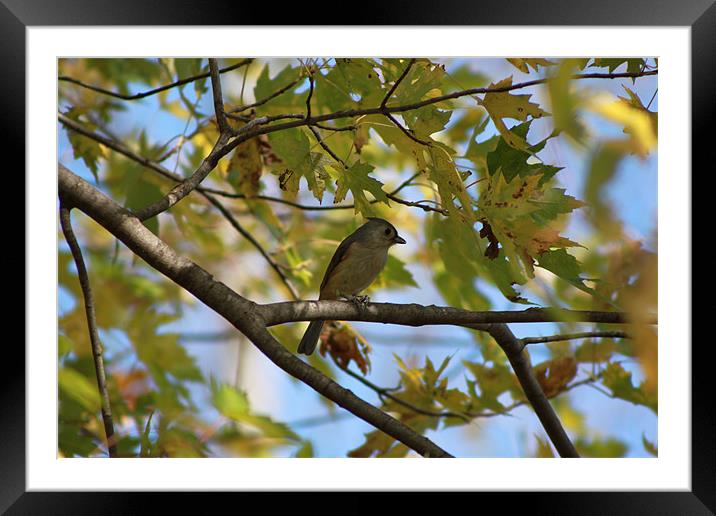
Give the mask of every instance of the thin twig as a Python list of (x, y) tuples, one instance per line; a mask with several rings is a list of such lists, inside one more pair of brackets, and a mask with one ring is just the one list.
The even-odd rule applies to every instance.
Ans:
[(228, 111), (227, 115), (233, 118), (237, 116), (236, 114), (247, 110), (251, 108), (258, 107), (279, 96), (298, 84), (304, 77), (299, 77), (285, 86), (268, 96), (257, 101), (253, 103), (237, 107), (232, 109)]
[[(210, 76), (210, 72), (206, 72), (170, 83), (151, 90), (131, 95), (127, 95), (110, 91), (99, 87), (90, 85), (76, 79), (66, 76), (62, 76), (58, 77), (58, 81), (69, 82), (102, 94), (125, 100), (136, 100), (148, 97), (169, 89), (187, 84)], [(233, 65), (223, 68), (218, 71), (221, 74), (228, 72), (250, 63), (254, 60), (250, 58), (241, 61)]]
[(210, 195), (204, 192), (200, 192), (227, 220), (231, 225), (235, 229), (255, 247), (276, 273), (294, 300), (301, 299), (295, 289), (276, 262), (261, 245), (238, 221), (221, 203)]
[[(181, 177), (153, 162), (133, 152), (120, 143), (112, 141), (91, 132), (63, 115), (57, 116), (63, 125), (116, 151), (173, 181), (181, 184)], [(232, 226), (243, 236), (247, 238), (269, 263), (272, 269), (274, 269), (294, 299), (298, 299), (298, 295), (281, 270), (279, 266), (262, 247), (238, 222), (229, 211), (224, 208), (211, 194), (218, 195), (226, 194), (224, 192), (200, 187), (195, 190), (220, 211)], [(283, 201), (279, 199), (270, 199), (274, 201)], [(239, 197), (237, 194), (230, 197)]]
[(416, 58), (411, 58), (406, 67), (400, 76), (395, 82), (383, 99), (380, 105), (381, 108), (385, 108), (388, 101), (392, 95), (396, 90), (398, 86), (408, 73), (410, 69), (416, 61)]
[[(283, 114), (264, 117), (255, 125), (262, 125), (251, 132), (242, 133), (228, 144), (225, 153), (229, 152), (235, 147), (247, 139), (260, 135), (291, 128), (309, 125), (315, 125), (322, 122), (344, 118), (353, 118), (366, 115), (406, 112), (443, 101), (478, 94), (507, 92), (549, 82), (549, 78), (544, 78), (501, 87), (486, 87), (463, 90), (401, 106), (390, 106), (359, 109), (348, 109), (322, 115), (316, 115), (307, 120), (303, 114)], [(575, 75), (570, 78), (575, 80), (584, 79), (600, 79), (633, 78), (651, 75), (658, 75), (658, 69), (641, 73), (628, 72), (620, 73), (594, 73)], [(267, 126), (271, 122), (283, 119), (296, 119), (296, 121)]]
[(586, 332), (569, 334), (565, 334), (548, 336), (524, 338), (520, 339), (523, 345), (542, 343), (555, 342), (579, 339), (588, 338), (630, 338), (624, 331), (595, 331), (593, 332)]
[(341, 164), (344, 168), (348, 168), (346, 162), (336, 155), (324, 141), (321, 136), (318, 130), (313, 126), (308, 125), (308, 127), (315, 137), (320, 146), (336, 161)]
[(314, 90), (314, 80), (309, 70), (308, 80), (309, 78), (309, 91), (308, 95), (306, 99), (306, 110), (305, 119), (311, 119), (311, 102)]
[(428, 201), (418, 201), (414, 202), (405, 200), (389, 193), (385, 195), (390, 199), (400, 204), (410, 207), (416, 207), (421, 209), (426, 212), (435, 212), (440, 213), (447, 216), (449, 212), (448, 209), (436, 208), (422, 203)]
[[(119, 142), (109, 139), (87, 129), (73, 120), (58, 112), (58, 119), (64, 126), (113, 150), (159, 174), (175, 183), (181, 183), (184, 179), (157, 163), (134, 152)], [(343, 205), (315, 206), (306, 205), (280, 198), (263, 195), (258, 195), (251, 198), (286, 205), (298, 209), (309, 211), (343, 210), (354, 209), (354, 204)], [(246, 195), (240, 193), (230, 192), (209, 187), (198, 186), (196, 190), (201, 193), (206, 193), (227, 198), (238, 199), (246, 199)], [(387, 195), (396, 202), (410, 206), (410, 202), (396, 197), (397, 193), (409, 184), (421, 172), (418, 172), (394, 190)], [(165, 159), (177, 150), (173, 150), (160, 158)], [(201, 129), (200, 127), (186, 138), (189, 139)], [(372, 204), (382, 202), (374, 199), (368, 202)], [(422, 205), (417, 207), (424, 209)], [(438, 211), (431, 208), (430, 211)]]
[(357, 126), (353, 125), (344, 126), (340, 127), (335, 127), (317, 123), (316, 122), (315, 126), (321, 129), (333, 131), (337, 132), (346, 131), (351, 131), (356, 130)]
[(106, 376), (103, 358), (103, 347), (99, 337), (97, 328), (93, 295), (86, 267), (83, 259), (82, 252), (72, 228), (71, 221), (70, 209), (61, 199), (60, 208), (60, 222), (65, 239), (70, 248), (77, 270), (79, 280), (83, 295), (88, 328), (100, 400), (101, 412), (107, 442), (109, 458), (117, 457), (117, 451), (111, 406), (106, 381)]
[(391, 393), (391, 389), (384, 388), (376, 385), (360, 375), (347, 368), (342, 368), (340, 369), (376, 392), (381, 397), (387, 398), (413, 411), (414, 412), (432, 417), (453, 417), (462, 419), (468, 423), (471, 419), (465, 415), (448, 411), (441, 411), (439, 412), (423, 409), (396, 396)]
[(421, 139), (415, 136), (412, 131), (403, 126), (394, 116), (386, 112), (385, 115), (388, 119), (392, 121), (395, 126), (399, 129), (407, 136), (414, 141), (420, 144), (427, 146), (433, 145), (429, 142)]

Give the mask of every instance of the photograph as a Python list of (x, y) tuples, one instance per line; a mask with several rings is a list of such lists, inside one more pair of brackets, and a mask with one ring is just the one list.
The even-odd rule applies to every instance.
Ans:
[(148, 458), (590, 458), (659, 460), (659, 236), (658, 197), (659, 55), (542, 57), (250, 56), (233, 57), (57, 57), (57, 257), (57, 459)]

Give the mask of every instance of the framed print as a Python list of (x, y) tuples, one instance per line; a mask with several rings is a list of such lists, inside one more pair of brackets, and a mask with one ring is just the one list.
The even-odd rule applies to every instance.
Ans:
[(231, 12), (236, 6), (217, 2), (180, 9), (65, 5), (5, 2), (0, 11), (7, 42), (3, 59), (13, 72), (3, 86), (9, 148), (18, 148), (25, 128), (27, 222), (26, 352), (5, 375), (2, 504), (11, 514), (88, 507), (98, 494), (123, 506), (121, 491), (530, 491), (530, 503), (575, 512), (640, 512), (649, 505), (667, 512), (705, 514), (714, 509), (711, 406), (703, 347), (692, 345), (693, 324), (709, 304), (692, 298), (692, 275), (704, 253), (692, 255), (691, 169), (709, 146), (709, 111), (716, 82), (709, 36), (716, 25), (716, 8), (710, 3), (595, 6), (555, 2), (550, 7), (512, 3), (483, 13), (461, 2), (447, 2), (437, 15), (419, 6), (395, 20), (358, 15), (347, 25), (300, 26), (291, 9), (276, 12), (271, 24)]

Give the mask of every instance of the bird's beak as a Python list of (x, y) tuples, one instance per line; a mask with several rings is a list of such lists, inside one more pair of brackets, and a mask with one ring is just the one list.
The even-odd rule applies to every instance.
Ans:
[(397, 244), (406, 244), (406, 240), (401, 237), (402, 236), (396, 235), (394, 239), (394, 243)]

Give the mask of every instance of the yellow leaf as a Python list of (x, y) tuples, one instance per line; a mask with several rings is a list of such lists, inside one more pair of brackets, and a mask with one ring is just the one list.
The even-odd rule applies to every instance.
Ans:
[(234, 187), (238, 191), (248, 197), (254, 197), (259, 193), (260, 187), (260, 180), (263, 168), (263, 165), (259, 149), (259, 142), (257, 138), (253, 138), (237, 146), (234, 152), (228, 168), (228, 178)]
[(631, 135), (631, 141), (633, 145), (633, 151), (641, 157), (645, 157), (648, 153), (656, 148), (657, 142), (657, 137), (651, 117), (647, 111), (636, 107), (623, 99), (615, 99), (607, 93), (593, 96), (587, 104), (587, 108), (609, 120), (624, 126), (624, 131)]
[[(527, 120), (528, 115), (536, 119), (548, 114), (540, 108), (538, 104), (529, 102), (530, 94), (516, 95), (510, 94), (508, 90), (507, 92), (487, 93), (480, 102), (483, 107), (487, 110), (496, 127), (506, 142), (512, 147), (524, 150), (528, 147), (526, 140), (510, 131), (506, 126), (503, 119), (508, 118), (523, 121)], [(490, 84), (489, 88), (498, 88), (507, 87), (512, 85), (512, 76), (501, 81)]]
[(530, 67), (536, 71), (538, 71), (538, 67), (541, 66), (545, 67), (546, 66), (554, 65), (555, 63), (544, 58), (507, 58), (505, 59), (518, 69), (524, 73), (529, 73), (529, 69)]

